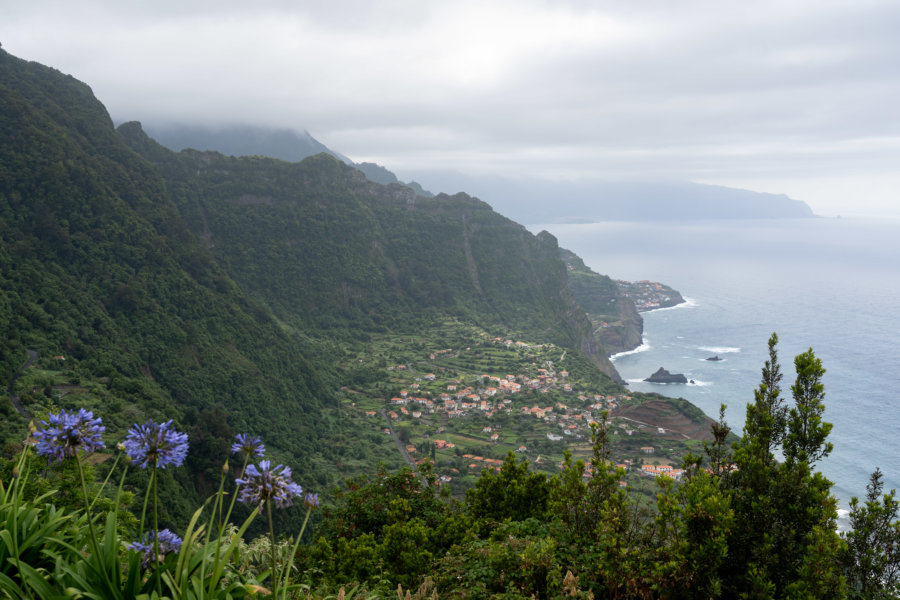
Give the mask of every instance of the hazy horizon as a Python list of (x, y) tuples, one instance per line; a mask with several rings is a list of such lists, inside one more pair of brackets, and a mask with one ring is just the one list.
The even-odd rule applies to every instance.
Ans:
[(429, 170), (450, 170), (478, 176), (570, 181), (611, 180), (692, 181), (788, 196), (805, 202), (819, 215), (900, 215), (900, 172), (900, 76), (900, 5), (886, 0), (736, 4), (703, 1), (627, 3), (540, 0), (442, 3), (434, 1), (392, 0), (376, 4), (350, 0), (327, 3), (274, 1), (258, 7), (231, 1), (183, 0), (134, 5), (104, 0), (87, 0), (76, 4), (37, 0), (6, 7), (0, 31), (3, 49), (23, 59), (41, 62), (88, 83), (116, 121), (181, 122), (202, 125), (243, 124), (306, 131), (331, 149), (359, 162), (378, 162), (405, 180)]

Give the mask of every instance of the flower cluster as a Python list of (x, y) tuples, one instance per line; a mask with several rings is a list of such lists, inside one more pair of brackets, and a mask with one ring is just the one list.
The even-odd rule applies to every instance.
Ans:
[(307, 493), (304, 498), (304, 502), (305, 506), (309, 509), (318, 508), (319, 504), (318, 493)]
[(141, 468), (145, 468), (149, 465), (155, 468), (164, 468), (169, 465), (177, 467), (183, 465), (188, 449), (187, 435), (174, 430), (171, 419), (164, 423), (155, 423), (152, 419), (143, 425), (134, 425), (129, 431), (124, 442), (125, 450), (134, 463), (138, 464)]
[(58, 414), (50, 414), (47, 421), (42, 421), (43, 428), (35, 431), (33, 435), (36, 439), (36, 452), (60, 463), (67, 457), (74, 457), (79, 450), (86, 454), (105, 447), (101, 437), (105, 429), (100, 418), (94, 418), (92, 412), (80, 408), (77, 413), (63, 410)]
[(239, 487), (237, 499), (241, 502), (249, 504), (257, 503), (261, 505), (268, 501), (274, 502), (276, 507), (281, 508), (292, 506), (293, 498), (302, 494), (302, 487), (292, 481), (290, 468), (281, 465), (271, 468), (270, 461), (264, 460), (257, 466), (252, 464), (248, 465), (242, 477), (234, 480)]
[(236, 441), (232, 446), (231, 451), (235, 454), (244, 454), (247, 458), (254, 456), (261, 459), (265, 453), (265, 448), (259, 436), (252, 436), (243, 433), (236, 436)]
[(164, 529), (159, 532), (157, 537), (152, 531), (144, 535), (144, 542), (132, 542), (127, 548), (142, 553), (142, 560), (141, 564), (144, 569), (149, 565), (153, 558), (155, 541), (158, 546), (158, 552), (157, 561), (162, 562), (166, 554), (170, 552), (178, 552), (182, 544), (182, 539), (168, 529)]

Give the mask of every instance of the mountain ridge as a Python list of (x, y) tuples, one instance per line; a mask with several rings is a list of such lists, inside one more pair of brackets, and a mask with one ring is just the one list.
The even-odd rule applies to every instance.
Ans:
[(684, 181), (549, 181), (530, 178), (514, 179), (491, 175), (482, 176), (449, 171), (412, 171), (412, 181), (405, 183), (386, 167), (370, 162), (355, 163), (341, 153), (328, 148), (305, 131), (301, 135), (292, 130), (230, 125), (206, 128), (183, 124), (146, 126), (147, 134), (174, 151), (189, 148), (213, 150), (236, 156), (262, 155), (293, 162), (320, 152), (325, 152), (362, 171), (372, 181), (383, 184), (398, 183), (412, 188), (418, 195), (431, 196), (435, 191), (451, 194), (463, 190), (487, 202), (498, 212), (520, 223), (588, 223), (606, 220), (671, 221), (712, 219), (807, 218), (815, 216), (807, 204), (784, 195), (753, 191), (737, 188)]

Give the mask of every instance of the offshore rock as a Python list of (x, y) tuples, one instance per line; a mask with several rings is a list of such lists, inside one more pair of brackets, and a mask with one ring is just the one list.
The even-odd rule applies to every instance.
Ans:
[(689, 382), (684, 374), (675, 374), (671, 373), (662, 367), (660, 367), (657, 371), (644, 381), (654, 383), (676, 383), (685, 384)]

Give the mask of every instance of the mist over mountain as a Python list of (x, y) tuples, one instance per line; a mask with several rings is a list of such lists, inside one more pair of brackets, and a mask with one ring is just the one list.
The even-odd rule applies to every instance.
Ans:
[(461, 191), (475, 196), (491, 205), (498, 212), (520, 223), (582, 223), (615, 220), (644, 221), (676, 221), (706, 219), (804, 218), (815, 216), (808, 205), (783, 194), (764, 193), (741, 189), (683, 181), (554, 181), (529, 178), (515, 179), (492, 175), (475, 175), (440, 169), (413, 172), (410, 183), (405, 183), (386, 167), (370, 162), (356, 163), (341, 153), (325, 146), (307, 132), (242, 125), (204, 127), (186, 124), (150, 124), (142, 124), (148, 135), (172, 150), (211, 150), (233, 156), (265, 156), (292, 162), (323, 152), (331, 155), (363, 172), (369, 180), (383, 184), (398, 183), (414, 190), (418, 195), (428, 197), (438, 192), (453, 194)]
[(497, 211), (521, 223), (583, 223), (616, 220), (641, 221), (674, 221), (710, 219), (807, 218), (815, 216), (807, 204), (780, 194), (763, 193), (740, 189), (682, 181), (553, 181), (533, 179), (513, 179), (488, 175), (480, 176), (448, 171), (423, 171), (411, 173), (429, 189), (450, 193), (454, 190), (463, 189), (487, 202)]
[(299, 132), (289, 128), (271, 128), (247, 125), (200, 126), (183, 123), (142, 123), (142, 127), (148, 135), (162, 145), (176, 152), (187, 149), (216, 152), (230, 156), (263, 156), (290, 162), (297, 162), (320, 153), (326, 153), (363, 172), (370, 181), (382, 184), (397, 183), (411, 188), (417, 195), (430, 198), (433, 194), (414, 181), (407, 183), (400, 181), (395, 174), (384, 167), (370, 162), (356, 163), (344, 155), (329, 148), (317, 140), (306, 131)]
[(325, 152), (348, 164), (353, 164), (350, 159), (328, 148), (305, 131), (300, 132), (287, 128), (272, 128), (239, 124), (216, 126), (203, 126), (184, 123), (160, 123), (146, 122), (141, 124), (149, 135), (165, 147), (177, 152), (185, 149), (212, 150), (231, 156), (266, 156), (290, 162), (297, 162), (309, 156)]

